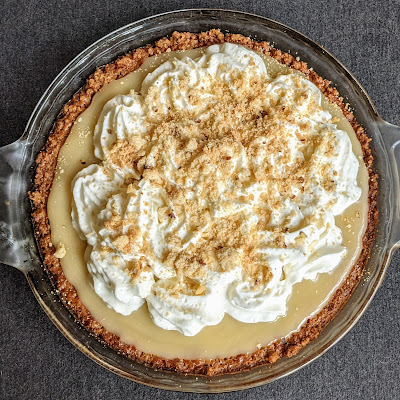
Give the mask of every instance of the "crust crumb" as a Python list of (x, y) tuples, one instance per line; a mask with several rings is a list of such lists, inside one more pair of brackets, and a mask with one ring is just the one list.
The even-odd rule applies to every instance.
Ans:
[[(56, 251), (54, 252), (54, 256), (58, 258), (58, 259), (62, 259), (66, 254), (66, 249), (64, 243), (60, 242), (56, 247)], [(49, 245), (49, 247), (53, 247), (51, 246)]]

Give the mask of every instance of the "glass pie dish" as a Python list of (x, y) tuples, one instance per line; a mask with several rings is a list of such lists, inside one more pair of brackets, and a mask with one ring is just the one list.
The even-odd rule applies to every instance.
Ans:
[[(393, 253), (400, 243), (399, 188), (398, 170), (399, 164), (396, 157), (397, 146), (400, 142), (400, 128), (387, 123), (381, 119), (368, 96), (353, 76), (332, 56), (314, 42), (295, 31), (276, 22), (257, 16), (234, 11), (218, 10), (185, 10), (167, 13), (135, 22), (107, 35), (89, 47), (74, 59), (55, 79), (39, 101), (29, 121), (22, 137), (14, 143), (0, 149), (0, 157), (3, 167), (0, 173), (0, 182), (2, 201), (0, 205), (1, 262), (17, 268), (24, 273), (36, 298), (49, 317), (59, 329), (79, 350), (104, 367), (134, 381), (160, 388), (193, 392), (221, 392), (243, 389), (263, 384), (292, 373), (321, 355), (338, 341), (355, 324), (367, 307), (380, 285)], [(351, 105), (357, 120), (364, 128), (373, 141), (374, 169), (380, 175), (378, 200), (379, 220), (376, 236), (362, 280), (345, 306), (331, 323), (325, 328), (320, 336), (294, 357), (238, 373), (221, 375), (212, 377), (187, 375), (150, 368), (129, 359), (101, 343), (77, 323), (55, 293), (41, 262), (34, 238), (30, 217), (31, 211), (27, 193), (31, 186), (35, 156), (45, 142), (56, 118), (62, 107), (83, 84), (86, 78), (99, 66), (106, 64), (128, 51), (153, 42), (176, 31), (202, 32), (216, 27), (225, 32), (238, 33), (272, 43), (281, 50), (297, 54), (321, 76), (330, 80)]]

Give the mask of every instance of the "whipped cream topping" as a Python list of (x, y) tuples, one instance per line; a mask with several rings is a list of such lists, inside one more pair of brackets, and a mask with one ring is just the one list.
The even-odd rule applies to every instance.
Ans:
[(321, 107), (321, 91), (301, 74), (294, 72), (272, 78), (268, 75), (263, 59), (254, 52), (239, 45), (226, 44), (209, 46), (200, 58), (170, 59), (145, 77), (140, 93), (116, 96), (105, 105), (94, 132), (95, 155), (102, 163), (87, 167), (78, 173), (73, 182), (72, 221), (81, 238), (87, 241), (86, 259), (96, 292), (111, 308), (126, 316), (146, 303), (155, 324), (165, 329), (175, 329), (191, 337), (206, 326), (218, 324), (226, 312), (239, 321), (248, 323), (273, 321), (286, 313), (286, 304), (295, 283), (333, 271), (346, 253), (340, 229), (335, 225), (335, 217), (360, 198), (361, 190), (357, 185), (358, 161), (353, 153), (349, 137), (335, 125), (331, 115)]

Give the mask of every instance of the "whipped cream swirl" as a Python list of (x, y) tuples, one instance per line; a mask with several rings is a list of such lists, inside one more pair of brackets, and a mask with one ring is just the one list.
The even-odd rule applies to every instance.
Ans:
[(334, 270), (345, 254), (341, 232), (334, 219), (361, 196), (361, 190), (357, 185), (358, 161), (353, 153), (349, 137), (334, 124), (330, 113), (322, 109), (320, 90), (298, 72), (292, 72), (272, 78), (268, 74), (263, 59), (256, 53), (237, 44), (210, 45), (199, 58), (171, 58), (146, 76), (139, 92), (116, 96), (105, 105), (95, 128), (94, 136), (95, 154), (102, 162), (88, 167), (77, 173), (73, 183), (72, 219), (74, 227), (87, 243), (86, 259), (96, 293), (117, 312), (128, 315), (146, 303), (155, 324), (165, 329), (179, 331), (188, 336), (195, 335), (206, 326), (218, 324), (227, 313), (237, 320), (248, 323), (273, 321), (286, 313), (288, 299), (296, 283)]

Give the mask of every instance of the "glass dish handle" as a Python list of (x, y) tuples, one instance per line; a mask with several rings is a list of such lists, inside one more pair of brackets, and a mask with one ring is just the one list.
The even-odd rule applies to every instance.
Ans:
[(392, 229), (388, 243), (389, 247), (392, 251), (400, 247), (400, 127), (381, 120), (378, 124), (388, 153), (389, 159), (393, 173), (394, 188), (394, 197), (392, 205), (394, 207), (393, 214)]
[(21, 198), (22, 190), (27, 187), (26, 174), (22, 173), (21, 168), (22, 162), (26, 149), (26, 140), (20, 139), (15, 142), (0, 148), (0, 250), (0, 262), (15, 267), (24, 272), (29, 269), (29, 240), (25, 238), (21, 228), (22, 221), (25, 217), (25, 213), (24, 208), (25, 198)]

